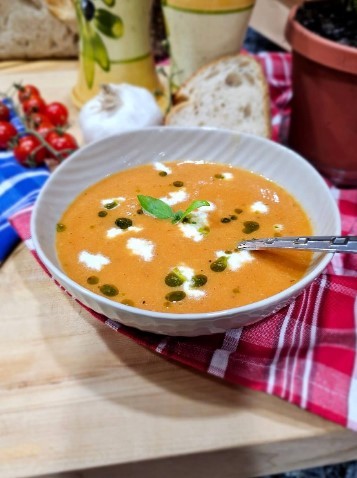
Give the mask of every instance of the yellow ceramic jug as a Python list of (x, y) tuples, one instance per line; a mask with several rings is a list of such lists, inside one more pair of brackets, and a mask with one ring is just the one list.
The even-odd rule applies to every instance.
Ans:
[(210, 61), (223, 55), (237, 53), (241, 48), (255, 1), (251, 0), (162, 0), (162, 4), (170, 49), (172, 82), (178, 86), (194, 73), (197, 69)]
[(154, 94), (162, 94), (162, 88), (157, 75), (153, 56), (151, 51), (150, 30), (150, 24), (152, 0), (73, 0), (76, 13), (80, 38), (79, 68), (77, 82), (72, 91), (72, 99), (76, 106), (80, 107), (87, 101), (98, 93), (100, 85), (104, 83), (128, 83), (146, 88)]

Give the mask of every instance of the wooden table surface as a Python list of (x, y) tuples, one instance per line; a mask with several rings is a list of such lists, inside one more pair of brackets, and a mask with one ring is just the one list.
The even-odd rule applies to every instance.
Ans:
[[(0, 478), (7, 478), (35, 476), (72, 470), (86, 470), (79, 476), (92, 477), (160, 477), (169, 472), (171, 477), (250, 477), (305, 467), (350, 460), (357, 458), (357, 435), (274, 397), (244, 388), (236, 387), (168, 361), (105, 327), (61, 291), (45, 274), (22, 243), (0, 269)], [(0, 91), (5, 91), (14, 81), (35, 84), (40, 88), (46, 100), (60, 100), (69, 106), (74, 133), (80, 137), (76, 122), (77, 112), (70, 102), (70, 92), (76, 80), (76, 63), (68, 61), (27, 63), (17, 62), (0, 64)]]

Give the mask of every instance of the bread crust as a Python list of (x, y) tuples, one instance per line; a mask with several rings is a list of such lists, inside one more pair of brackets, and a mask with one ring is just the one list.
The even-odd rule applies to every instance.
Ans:
[(21, 59), (60, 58), (78, 57), (78, 29), (73, 6), (70, 0), (0, 0), (0, 60)]
[[(238, 63), (241, 62), (254, 65), (261, 91), (261, 97), (263, 104), (263, 112), (265, 127), (265, 137), (270, 138), (272, 130), (271, 123), (270, 100), (269, 90), (266, 78), (262, 67), (258, 60), (246, 54), (236, 54), (232, 55), (226, 55), (208, 63), (200, 68), (189, 78), (183, 83), (175, 93), (173, 97), (173, 105), (165, 117), (164, 124), (169, 126), (179, 114), (187, 108), (193, 108), (195, 91), (200, 81), (199, 78), (217, 67), (223, 66), (225, 63), (235, 61)], [(199, 85), (200, 88), (204, 89), (204, 85)], [(189, 91), (191, 89), (194, 91), (191, 95)], [(209, 120), (205, 125), (209, 127)], [(241, 129), (233, 127), (231, 129)]]

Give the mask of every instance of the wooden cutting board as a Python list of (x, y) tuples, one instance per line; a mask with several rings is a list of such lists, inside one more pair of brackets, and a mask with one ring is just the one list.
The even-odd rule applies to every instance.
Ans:
[[(355, 458), (357, 435), (273, 397), (244, 388), (230, 386), (221, 381), (168, 361), (104, 326), (56, 286), (44, 272), (22, 243), (7, 260), (0, 271), (0, 478), (14, 478), (118, 464), (118, 468), (108, 474), (85, 472), (83, 476), (162, 477), (169, 468), (171, 477), (224, 476), (228, 478), (254, 476)], [(79, 135), (76, 109), (70, 104), (70, 91), (76, 81), (76, 62), (53, 62), (23, 63), (0, 64), (0, 92), (15, 82), (33, 83), (41, 89), (47, 101), (56, 100), (65, 102), (71, 110), (72, 131)]]

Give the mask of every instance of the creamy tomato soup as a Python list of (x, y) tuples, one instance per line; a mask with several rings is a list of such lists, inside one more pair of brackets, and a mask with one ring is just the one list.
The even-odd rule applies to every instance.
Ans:
[[(127, 170), (108, 176), (81, 193), (67, 209), (57, 224), (56, 246), (60, 263), (68, 276), (91, 291), (127, 305), (155, 311), (175, 313), (200, 313), (237, 307), (266, 298), (288, 288), (303, 276), (311, 260), (311, 253), (300, 251), (237, 251), (237, 241), (258, 237), (312, 235), (312, 228), (306, 213), (294, 198), (274, 182), (248, 171), (222, 164), (183, 161), (175, 163), (156, 163)], [(138, 194), (157, 198), (169, 205), (174, 212), (183, 211), (195, 200), (206, 200), (209, 204), (195, 209), (179, 223), (149, 215), (139, 204)]]

